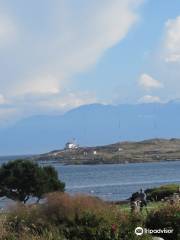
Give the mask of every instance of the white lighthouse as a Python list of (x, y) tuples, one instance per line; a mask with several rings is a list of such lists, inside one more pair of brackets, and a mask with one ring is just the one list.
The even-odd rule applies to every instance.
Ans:
[(65, 148), (63, 149), (68, 150), (72, 150), (80, 148), (78, 147), (80, 146), (75, 143), (75, 140), (71, 141), (70, 141), (65, 144)]

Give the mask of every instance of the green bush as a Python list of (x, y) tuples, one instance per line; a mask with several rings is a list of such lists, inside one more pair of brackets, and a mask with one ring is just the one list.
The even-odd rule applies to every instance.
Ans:
[(163, 237), (167, 240), (180, 240), (180, 205), (178, 204), (174, 205), (166, 205), (155, 211), (152, 211), (147, 217), (146, 223), (146, 227), (150, 229), (165, 229), (163, 228), (169, 229), (173, 229), (173, 233), (171, 234), (159, 234), (159, 236)]
[(156, 188), (148, 189), (145, 191), (147, 195), (147, 199), (151, 201), (160, 201), (165, 198), (171, 196), (175, 193), (179, 192), (179, 188), (180, 186), (176, 184), (170, 184), (172, 185), (167, 185), (161, 186)]

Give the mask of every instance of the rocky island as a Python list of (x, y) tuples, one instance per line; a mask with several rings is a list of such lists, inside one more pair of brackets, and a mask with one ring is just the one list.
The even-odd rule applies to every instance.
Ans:
[(151, 140), (146, 140), (138, 142), (121, 142), (104, 146), (86, 147), (75, 146), (67, 147), (67, 145), (64, 149), (60, 150), (51, 151), (51, 152), (34, 156), (30, 159), (37, 160), (46, 161), (51, 160), (60, 162), (63, 164), (106, 164), (133, 163), (150, 162), (165, 161), (180, 160), (180, 139), (149, 139)]

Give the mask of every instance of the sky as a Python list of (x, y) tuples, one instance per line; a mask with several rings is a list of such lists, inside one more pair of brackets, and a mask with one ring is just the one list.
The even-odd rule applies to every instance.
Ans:
[(0, 0), (0, 120), (0, 128), (13, 123), (20, 119), (39, 114), (60, 114), (78, 106), (91, 103), (114, 104), (128, 103), (132, 104), (158, 102), (163, 103), (180, 98), (180, 0), (90, 0), (33, 0), (29, 1), (19, 0)]

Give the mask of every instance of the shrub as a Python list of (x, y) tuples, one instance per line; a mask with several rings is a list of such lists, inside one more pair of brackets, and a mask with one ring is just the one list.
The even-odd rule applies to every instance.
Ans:
[(147, 217), (146, 223), (146, 227), (150, 229), (165, 229), (163, 228), (169, 229), (173, 229), (173, 233), (171, 234), (159, 234), (159, 236), (163, 237), (168, 240), (176, 240), (180, 239), (180, 205), (178, 204), (174, 205), (166, 205), (155, 211), (152, 211)]
[(44, 210), (46, 215), (52, 216), (51, 218), (58, 223), (65, 221), (69, 222), (70, 221), (74, 221), (77, 217), (81, 217), (84, 213), (90, 212), (102, 217), (105, 218), (110, 221), (111, 219), (114, 215), (115, 208), (101, 200), (97, 198), (78, 194), (74, 196), (70, 196), (69, 194), (63, 193), (53, 193), (47, 195), (47, 199), (45, 204), (44, 205)]
[(27, 205), (21, 204), (20, 203), (15, 206), (11, 208), (7, 214), (6, 219), (4, 222), (3, 228), (6, 234), (4, 234), (4, 238), (0, 238), (0, 239), (5, 240), (66, 240), (62, 236), (61, 232), (59, 229), (52, 225), (44, 218), (43, 207), (43, 206), (35, 204), (31, 205)]
[(47, 197), (47, 201), (45, 205), (44, 211), (46, 216), (51, 216), (50, 219), (54, 225), (61, 225), (62, 230), (66, 238), (71, 240), (80, 239), (92, 240), (95, 239), (101, 240), (111, 239), (111, 225), (114, 220), (115, 222), (115, 209), (111, 206), (100, 200), (100, 199), (82, 195), (70, 196), (67, 194), (62, 194), (57, 193), (53, 194), (49, 194)]
[(147, 195), (147, 199), (153, 201), (160, 201), (166, 197), (168, 197), (174, 194), (175, 193), (179, 192), (179, 185), (175, 184), (170, 184), (172, 185), (167, 185), (161, 186), (156, 188), (148, 189), (145, 191)]
[(52, 193), (47, 195), (45, 203), (31, 205), (17, 204), (16, 207), (11, 209), (7, 215), (6, 225), (6, 229), (9, 238), (3, 240), (45, 240), (131, 240), (135, 240), (139, 239), (143, 240), (152, 239), (148, 236), (143, 236), (139, 238), (135, 235), (134, 231), (137, 226), (143, 226), (144, 220), (141, 215), (129, 215), (129, 213), (121, 212), (119, 207), (105, 203), (105, 202), (97, 198), (81, 195), (70, 196), (70, 195), (63, 193)]

